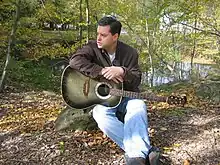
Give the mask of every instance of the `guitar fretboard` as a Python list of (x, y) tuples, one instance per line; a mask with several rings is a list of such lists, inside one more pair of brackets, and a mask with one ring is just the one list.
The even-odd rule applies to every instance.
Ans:
[(117, 89), (113, 88), (110, 90), (110, 94), (114, 96), (120, 96), (132, 98), (143, 99), (149, 101), (163, 102), (167, 102), (167, 97), (159, 96), (157, 96), (152, 93), (145, 93), (147, 92), (142, 93), (127, 91)]

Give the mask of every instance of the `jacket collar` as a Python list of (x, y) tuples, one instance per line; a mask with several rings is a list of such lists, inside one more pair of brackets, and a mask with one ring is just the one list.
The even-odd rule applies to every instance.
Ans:
[[(115, 54), (116, 57), (119, 53), (119, 51), (121, 44), (121, 43), (118, 39), (116, 47), (116, 53), (115, 51), (116, 56)], [(108, 54), (106, 50), (101, 48), (100, 47), (101, 53), (103, 53)]]

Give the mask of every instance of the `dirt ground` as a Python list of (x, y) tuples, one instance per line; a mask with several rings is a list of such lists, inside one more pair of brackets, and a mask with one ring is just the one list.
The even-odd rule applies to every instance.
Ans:
[[(54, 121), (59, 113), (63, 103), (61, 97), (52, 93), (29, 91), (24, 92), (20, 91), (8, 92), (0, 94), (0, 164), (5, 165), (18, 165), (28, 164), (33, 165), (38, 164), (47, 165), (96, 165), (100, 164), (107, 165), (124, 165), (124, 152), (120, 149), (109, 139), (98, 130), (90, 131), (62, 131), (58, 132), (54, 130)], [(162, 107), (149, 105), (148, 115), (149, 125), (149, 131), (152, 144), (159, 147), (161, 151), (163, 164), (172, 165), (220, 165), (220, 105), (211, 103), (206, 101), (199, 101), (199, 103), (191, 104), (179, 108), (173, 107)]]

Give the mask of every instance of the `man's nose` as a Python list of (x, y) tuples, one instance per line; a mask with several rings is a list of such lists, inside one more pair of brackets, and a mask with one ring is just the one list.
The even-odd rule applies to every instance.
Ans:
[(100, 41), (101, 41), (101, 36), (99, 35), (97, 35), (97, 40)]

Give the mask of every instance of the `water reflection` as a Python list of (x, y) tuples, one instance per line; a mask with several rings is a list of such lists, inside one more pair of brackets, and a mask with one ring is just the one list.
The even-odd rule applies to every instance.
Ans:
[[(153, 86), (157, 86), (159, 85), (168, 83), (176, 81), (185, 80), (190, 80), (191, 64), (186, 62), (182, 63), (177, 63), (174, 69), (176, 71), (172, 73), (171, 72), (171, 71), (164, 69), (159, 69), (155, 70), (155, 72), (153, 80)], [(193, 65), (193, 69), (197, 76), (201, 78), (204, 78), (208, 76), (213, 69), (213, 65), (209, 64), (204, 64), (194, 63)], [(142, 83), (150, 85), (150, 73), (144, 72), (143, 71), (142, 78)]]

